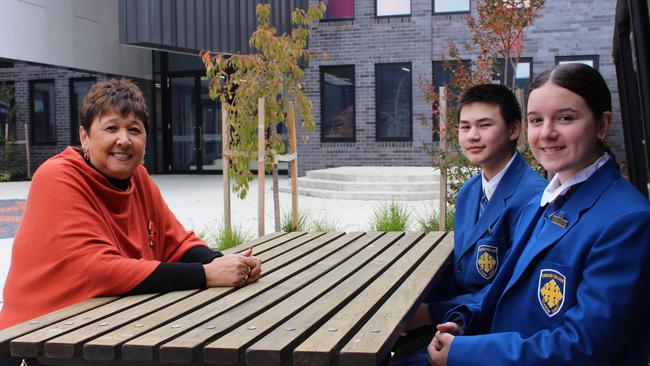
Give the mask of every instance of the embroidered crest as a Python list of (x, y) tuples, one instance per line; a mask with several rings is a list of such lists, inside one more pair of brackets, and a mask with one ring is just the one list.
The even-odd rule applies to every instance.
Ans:
[(476, 266), (478, 271), (480, 275), (486, 279), (492, 278), (497, 271), (498, 267), (498, 247), (486, 245), (480, 245), (477, 250)]
[(540, 274), (538, 288), (538, 298), (541, 305), (544, 310), (549, 317), (552, 317), (559, 312), (564, 302), (566, 278), (563, 274), (555, 270), (549, 269), (541, 269)]

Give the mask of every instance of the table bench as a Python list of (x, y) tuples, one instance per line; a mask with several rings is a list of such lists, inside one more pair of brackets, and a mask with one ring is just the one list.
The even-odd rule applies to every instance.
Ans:
[(406, 320), (415, 310), (424, 293), (447, 263), (453, 250), (453, 233), (435, 232), (427, 234), (416, 232), (354, 232), (350, 233), (274, 233), (227, 251), (235, 253), (253, 245), (255, 255), (263, 260), (263, 276), (258, 282), (239, 288), (227, 287), (119, 297), (94, 298), (0, 331), (0, 354), (11, 354), (16, 357), (35, 358), (47, 365), (148, 365), (185, 364), (198, 365), (219, 364), (261, 366), (288, 365), (376, 365), (386, 359)]

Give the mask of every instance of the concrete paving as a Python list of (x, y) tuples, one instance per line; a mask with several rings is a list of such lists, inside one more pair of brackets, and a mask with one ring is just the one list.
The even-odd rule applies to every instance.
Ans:
[[(223, 181), (221, 175), (154, 175), (153, 177), (170, 208), (185, 227), (199, 233), (207, 230), (216, 231), (223, 219), (224, 212), (223, 203)], [(386, 202), (345, 199), (343, 200), (301, 196), (299, 198), (299, 208), (308, 212), (311, 219), (332, 222), (340, 231), (363, 231), (370, 230), (370, 222), (373, 210)], [(257, 209), (258, 186), (255, 180), (251, 185), (247, 198), (242, 201), (233, 193), (231, 197), (232, 215), (233, 226), (240, 228), (252, 237), (257, 237), (258, 207)], [(411, 229), (417, 230), (417, 216), (432, 212), (438, 205), (437, 200), (409, 201), (401, 202), (411, 214)], [(29, 182), (0, 183), (0, 199), (27, 199)], [(272, 185), (271, 179), (267, 176), (265, 187), (265, 233), (274, 232)], [(0, 288), (3, 287), (9, 265), (13, 239), (0, 239)], [(280, 192), (280, 205), (282, 212), (289, 212), (291, 207), (291, 194)], [(281, 184), (288, 184), (287, 176), (280, 177)]]

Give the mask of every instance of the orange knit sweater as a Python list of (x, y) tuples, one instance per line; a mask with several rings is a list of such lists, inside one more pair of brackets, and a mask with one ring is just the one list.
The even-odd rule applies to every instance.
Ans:
[(4, 305), (0, 314), (0, 330), (5, 328), (92, 297), (124, 294), (139, 284), (162, 262), (177, 262), (190, 247), (205, 244), (191, 232), (186, 231), (166, 205), (157, 187), (142, 166), (136, 168), (127, 191), (118, 191), (98, 172), (86, 164), (77, 151), (70, 147), (43, 164), (34, 174), (22, 221), (13, 244), (11, 264), (4, 289)]

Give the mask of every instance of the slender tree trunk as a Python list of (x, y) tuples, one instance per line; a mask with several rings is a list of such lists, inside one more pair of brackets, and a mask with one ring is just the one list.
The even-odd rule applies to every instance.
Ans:
[[(272, 167), (273, 196), (274, 210), (274, 228), (276, 232), (281, 232), (281, 217), (279, 197), (279, 182), (278, 165), (274, 155), (274, 159)], [(277, 134), (277, 126), (275, 122), (271, 122), (271, 135), (275, 138)]]

